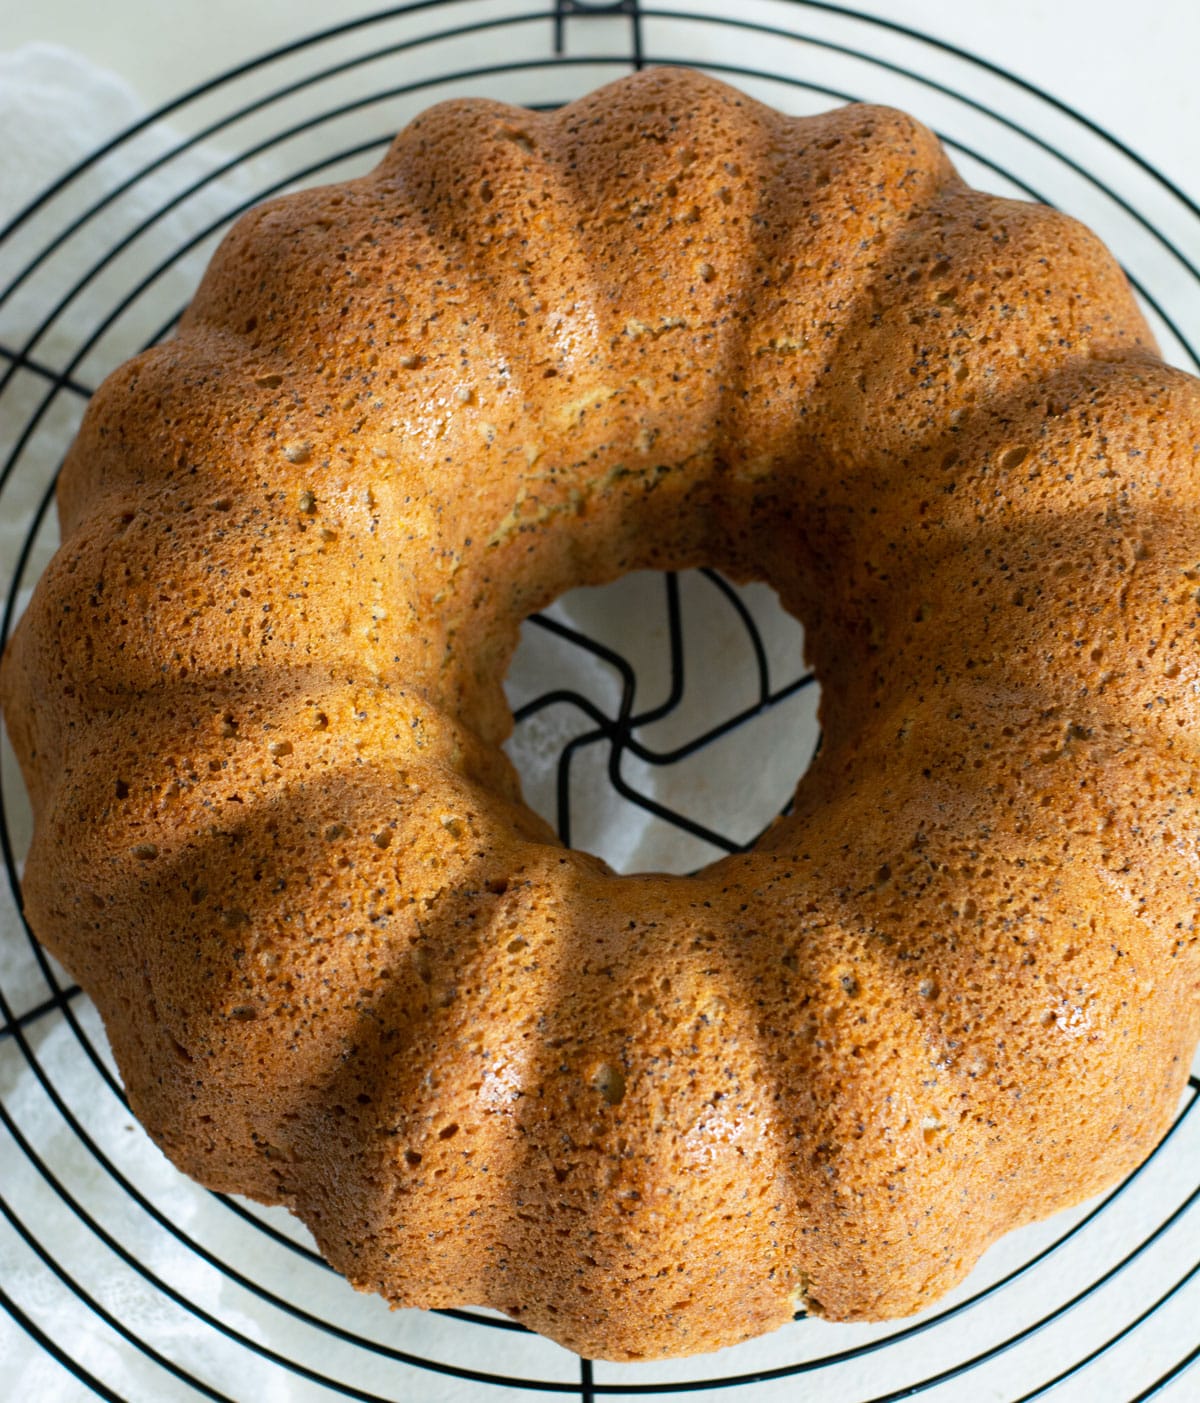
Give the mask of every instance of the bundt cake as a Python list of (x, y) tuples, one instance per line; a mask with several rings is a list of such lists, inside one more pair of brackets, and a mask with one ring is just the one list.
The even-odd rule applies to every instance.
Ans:
[[(32, 927), (98, 1003), (135, 1112), (170, 1159), (205, 1185), (293, 1208), (338, 1271), (397, 1305), (489, 1304), (587, 1356), (626, 1359), (706, 1351), (776, 1327), (800, 1307), (839, 1321), (918, 1311), (959, 1280), (996, 1235), (1093, 1194), (1139, 1163), (1170, 1123), (1198, 1035), (1200, 391), (1160, 360), (1120, 270), (1094, 236), (1054, 210), (990, 197), (964, 186), (930, 132), (899, 112), (860, 106), (795, 120), (694, 72), (657, 70), (624, 79), (548, 116), (485, 101), (450, 101), (413, 120), (369, 176), (273, 201), (242, 218), (223, 242), (176, 336), (115, 371), (94, 399), (58, 486), (62, 541), (3, 662), (3, 709), (37, 813), (23, 893)], [(703, 564), (771, 584), (804, 626), (822, 691), (823, 746), (786, 817), (754, 848), (690, 876), (626, 875), (562, 844), (526, 806), (501, 744), (512, 725), (501, 684), (521, 620), (572, 586)]]

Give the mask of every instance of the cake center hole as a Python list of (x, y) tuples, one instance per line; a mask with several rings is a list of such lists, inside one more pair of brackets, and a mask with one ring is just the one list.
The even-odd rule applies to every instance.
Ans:
[(521, 776), (525, 799), (573, 847), (600, 856), (621, 873), (660, 871), (685, 874), (751, 844), (786, 807), (819, 742), (817, 682), (804, 665), (803, 626), (783, 608), (768, 585), (733, 586), (712, 570), (675, 573), (637, 572), (604, 587), (573, 590), (524, 625), (505, 689), (517, 723), (505, 748)]

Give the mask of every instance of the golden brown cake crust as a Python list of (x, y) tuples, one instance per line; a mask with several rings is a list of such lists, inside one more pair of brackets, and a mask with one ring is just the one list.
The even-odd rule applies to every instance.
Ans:
[[(903, 114), (864, 106), (793, 120), (701, 75), (662, 69), (627, 78), (547, 117), (483, 101), (446, 103), (412, 122), (369, 177), (276, 200), (244, 217), (221, 246), (177, 337), (118, 370), (95, 397), (59, 485), (63, 542), (4, 658), (2, 703), (37, 812), (24, 889), (32, 927), (98, 1002), (136, 1113), (173, 1161), (207, 1185), (293, 1206), (341, 1272), (400, 1305), (491, 1304), (586, 1355), (619, 1359), (710, 1350), (782, 1324), (799, 1304), (838, 1320), (916, 1311), (955, 1283), (997, 1234), (1092, 1194), (1140, 1161), (1170, 1122), (1197, 1037), (1197, 382), (1162, 365), (1118, 267), (1090, 233), (1052, 210), (990, 198), (963, 186), (932, 135)], [(787, 818), (757, 848), (690, 877), (627, 876), (562, 846), (525, 806), (500, 744), (511, 722), (500, 684), (522, 618), (571, 586), (701, 563), (770, 582), (805, 626), (823, 692), (824, 745)]]

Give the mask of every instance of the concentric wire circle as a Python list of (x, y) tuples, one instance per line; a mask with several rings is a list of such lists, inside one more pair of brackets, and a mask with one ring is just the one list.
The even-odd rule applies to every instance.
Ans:
[[(133, 1126), (95, 1011), (18, 923), (19, 873), (29, 818), (10, 752), (0, 768), (0, 842), (9, 877), (8, 935), (0, 957), (0, 1300), (58, 1368), (57, 1381), (109, 1398), (413, 1399), (635, 1396), (717, 1389), (726, 1398), (866, 1400), (963, 1397), (966, 1388), (1000, 1398), (1149, 1397), (1178, 1380), (1199, 1355), (1200, 1082), (1194, 1077), (1171, 1133), (1145, 1165), (1103, 1200), (1006, 1238), (957, 1292), (921, 1318), (877, 1326), (833, 1326), (805, 1319), (769, 1338), (710, 1357), (652, 1365), (589, 1365), (485, 1311), (389, 1314), (379, 1301), (352, 1295), (286, 1214), (203, 1192), (179, 1178)], [(410, 116), (442, 97), (479, 94), (549, 108), (645, 63), (693, 64), (782, 109), (804, 114), (855, 98), (905, 107), (937, 130), (968, 180), (999, 193), (1057, 204), (1094, 226), (1121, 258), (1169, 359), (1195, 372), (1200, 341), (1200, 211), (1177, 189), (1095, 126), (996, 67), (917, 32), (831, 4), (749, 0), (733, 18), (683, 4), (593, 0), (430, 0), (354, 21), (287, 45), (190, 91), (93, 152), (0, 231), (0, 522), (18, 522), (21, 542), (4, 583), (4, 637), (54, 546), (52, 477), (94, 385), (128, 355), (170, 333), (204, 260), (237, 214), (274, 192), (362, 173)], [(695, 866), (752, 838), (640, 788), (629, 766), (679, 768), (811, 701), (810, 678), (770, 653), (769, 601), (712, 577), (665, 578), (655, 651), (576, 626), (554, 612), (531, 626), (559, 649), (563, 683), (516, 699), (519, 730), (562, 708), (579, 723), (562, 729), (550, 807), (567, 838), (580, 823), (579, 767), (593, 755), (586, 785), (607, 784), (623, 803), (687, 838)], [(719, 613), (744, 640), (747, 700), (724, 717), (705, 714), (686, 682), (705, 673), (704, 640)], [(599, 681), (593, 693), (579, 683), (582, 655)]]

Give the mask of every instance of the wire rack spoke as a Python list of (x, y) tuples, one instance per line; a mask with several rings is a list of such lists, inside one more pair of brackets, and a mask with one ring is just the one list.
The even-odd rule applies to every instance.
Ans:
[(568, 22), (574, 17), (583, 20), (618, 17), (627, 18), (629, 25), (630, 50), (629, 61), (634, 70), (642, 68), (645, 63), (642, 34), (642, 8), (637, 0), (554, 0), (554, 53), (561, 56), (565, 53)]
[(13, 1037), (18, 1029), (26, 1029), (48, 1014), (61, 1011), (65, 1002), (78, 996), (83, 992), (77, 985), (72, 984), (61, 990), (19, 1015), (13, 1016), (0, 1023), (0, 1040)]
[[(66, 389), (85, 399), (89, 399), (94, 392), (92, 388), (81, 383), (68, 375), (56, 371), (28, 355), (0, 343), (0, 359), (6, 362), (11, 369), (6, 376), (20, 369), (26, 370), (58, 387)], [(7, 381), (7, 377), (0, 387), (1, 393)]]

